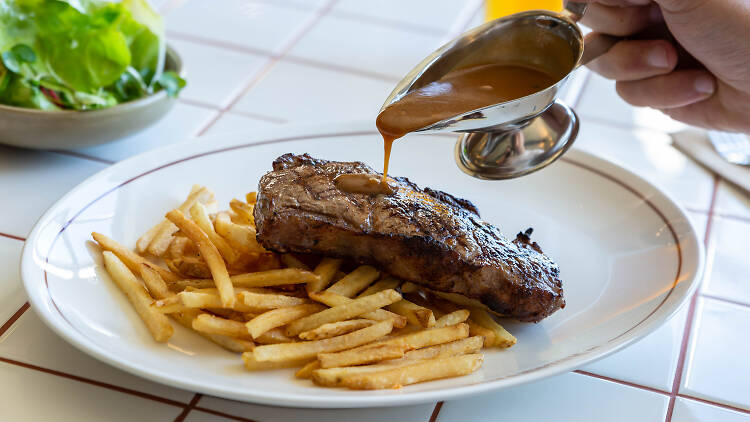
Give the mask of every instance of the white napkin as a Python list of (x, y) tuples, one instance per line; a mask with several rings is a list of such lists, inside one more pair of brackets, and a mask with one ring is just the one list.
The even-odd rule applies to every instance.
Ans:
[(674, 146), (696, 161), (735, 185), (745, 190), (746, 193), (750, 194), (750, 166), (745, 166), (728, 163), (719, 155), (713, 147), (706, 132), (694, 129), (690, 129), (672, 134), (672, 137)]

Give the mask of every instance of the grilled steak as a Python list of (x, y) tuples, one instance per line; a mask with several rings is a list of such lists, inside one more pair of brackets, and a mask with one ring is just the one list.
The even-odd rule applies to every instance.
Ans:
[(419, 187), (405, 178), (395, 178), (392, 184), (398, 190), (392, 195), (371, 195), (347, 193), (336, 188), (333, 179), (341, 174), (359, 173), (374, 174), (373, 169), (360, 162), (336, 162), (316, 159), (306, 155), (286, 154), (273, 161), (273, 170), (261, 178), (254, 212), (258, 241), (267, 249), (279, 252), (311, 253), (352, 259), (358, 262), (372, 264), (393, 275), (437, 291), (457, 293), (481, 302), (493, 311), (519, 320), (537, 322), (565, 306), (558, 266), (541, 251), (540, 247), (529, 239), (530, 231), (520, 234), (512, 241), (503, 236), (498, 228), (481, 220), (476, 207), (468, 201), (443, 192)]

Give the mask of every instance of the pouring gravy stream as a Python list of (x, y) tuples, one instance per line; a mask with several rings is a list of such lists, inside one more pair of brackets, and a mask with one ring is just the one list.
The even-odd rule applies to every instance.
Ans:
[(525, 66), (502, 64), (488, 64), (451, 71), (438, 80), (413, 91), (387, 107), (377, 116), (376, 125), (384, 140), (384, 169), (382, 178), (374, 174), (348, 174), (340, 175), (334, 180), (338, 188), (351, 193), (376, 194), (392, 194), (393, 190), (387, 182), (388, 167), (393, 142), (411, 132), (421, 129), (438, 122), (467, 112), (500, 103), (510, 101), (535, 93), (556, 83), (558, 79), (540, 70)]

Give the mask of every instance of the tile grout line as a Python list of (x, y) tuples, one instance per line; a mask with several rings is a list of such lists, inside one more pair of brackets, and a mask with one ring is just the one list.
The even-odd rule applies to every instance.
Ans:
[(750, 307), (750, 303), (747, 303), (730, 299), (728, 299), (717, 296), (710, 294), (705, 294), (701, 293), (700, 296), (704, 298), (710, 299), (715, 301), (719, 301), (725, 303), (732, 304), (737, 306), (746, 307)]
[(103, 382), (43, 367), (3, 357), (0, 357), (0, 362), (21, 367), (32, 370), (60, 377), (106, 389), (158, 402), (177, 407), (184, 408), (186, 404), (178, 401), (134, 390), (116, 385)]
[(399, 29), (407, 32), (439, 36), (443, 36), (445, 32), (436, 28), (425, 26), (411, 25), (398, 21), (376, 16), (363, 14), (349, 11), (335, 10), (330, 15), (339, 18), (346, 19), (362, 23), (369, 23), (384, 27)]
[(197, 135), (199, 137), (212, 127), (224, 113), (230, 110), (259, 82), (267, 75), (270, 71), (298, 42), (302, 40), (307, 33), (320, 22), (320, 21), (333, 7), (337, 0), (329, 0), (327, 4), (315, 13), (314, 17), (310, 19), (308, 23), (298, 31), (282, 49), (278, 55), (269, 57), (264, 66), (255, 75), (234, 97), (227, 105), (220, 110), (217, 116), (200, 130)]
[(631, 382), (615, 378), (597, 374), (592, 372), (581, 370), (575, 370), (571, 371), (577, 374), (594, 378), (618, 384), (647, 391), (663, 395), (670, 395), (669, 391), (662, 390), (644, 385)]
[(25, 302), (0, 328), (0, 337), (23, 315), (30, 306), (29, 302)]
[(722, 218), (748, 223), (750, 223), (750, 217), (731, 214), (724, 213), (720, 212), (715, 212), (714, 215)]
[(6, 233), (0, 232), (0, 237), (4, 237), (16, 240), (23, 242), (27, 241), (26, 240), (25, 238), (18, 236)]
[[(699, 294), (700, 284), (690, 300), (679, 354), (666, 415), (665, 422), (671, 422), (673, 414), (677, 394), (678, 395), (684, 369), (687, 350), (693, 326), (695, 310), (700, 293)], [(714, 213), (720, 180), (719, 176), (714, 174), (714, 181), (712, 194), (709, 206), (708, 217), (704, 239), (704, 244), (707, 254), (714, 218)]]
[(440, 412), (444, 403), (443, 401), (438, 401), (435, 405), (428, 422), (436, 422)]
[(174, 422), (183, 422), (191, 411), (192, 411), (203, 396), (203, 395), (199, 393), (195, 393), (190, 401), (187, 406), (185, 406), (181, 413), (174, 419)]
[[(484, 0), (478, 2), (478, 5), (474, 11), (468, 14), (466, 21), (460, 25), (458, 25), (459, 28), (457, 32), (458, 33), (464, 32), (468, 27), (470, 23), (477, 14), (484, 8), (485, 2)], [(432, 413), (431, 414), (428, 422), (437, 422), (438, 417), (441, 410), (444, 404), (444, 401), (440, 401), (436, 403)], [(452, 37), (456, 35), (450, 33), (453, 31), (449, 31), (448, 36)]]
[(750, 410), (743, 408), (733, 406), (712, 401), (691, 396), (690, 395), (678, 394), (677, 397), (698, 402), (709, 405), (714, 406), (741, 413), (750, 415)]
[(259, 422), (252, 419), (248, 419), (243, 417), (229, 414), (219, 411), (207, 408), (197, 406), (193, 409), (195, 410), (207, 413), (242, 422)]

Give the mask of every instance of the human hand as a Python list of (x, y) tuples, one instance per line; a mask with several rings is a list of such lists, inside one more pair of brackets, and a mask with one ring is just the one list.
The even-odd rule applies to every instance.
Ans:
[(608, 34), (625, 38), (603, 55), (588, 64), (591, 69), (607, 78), (617, 80), (616, 91), (627, 102), (635, 106), (649, 106), (660, 110), (675, 119), (690, 124), (712, 129), (750, 133), (750, 26), (750, 0), (574, 0), (592, 3), (581, 22), (595, 31), (586, 38)]

